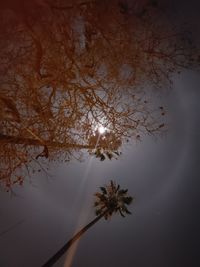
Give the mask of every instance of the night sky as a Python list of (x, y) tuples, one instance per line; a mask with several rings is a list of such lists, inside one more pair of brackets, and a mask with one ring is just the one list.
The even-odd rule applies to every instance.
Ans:
[[(40, 267), (79, 229), (95, 217), (93, 206), (94, 194), (99, 188), (113, 179), (124, 188), (128, 188), (130, 194), (137, 199), (130, 207), (132, 215), (125, 218), (114, 216), (108, 222), (103, 219), (86, 232), (77, 245), (71, 267), (132, 267), (180, 267), (188, 266), (195, 267), (200, 266), (200, 212), (200, 170), (199, 151), (200, 123), (199, 119), (200, 109), (199, 103), (200, 97), (200, 76), (198, 71), (187, 71), (183, 72), (178, 76), (174, 75), (174, 88), (160, 95), (160, 100), (167, 108), (168, 131), (160, 137), (145, 136), (141, 142), (136, 142), (123, 148), (122, 156), (117, 160), (100, 162), (99, 160), (86, 155), (84, 163), (73, 161), (67, 164), (55, 164), (51, 171), (51, 177), (47, 179), (44, 174), (34, 176), (31, 183), (27, 180), (23, 187), (15, 186), (16, 195), (11, 197), (8, 192), (0, 191), (0, 267)], [(198, 23), (200, 7), (197, 0), (170, 2), (171, 18), (178, 22), (183, 20), (191, 22), (195, 37), (198, 43), (200, 22)], [(56, 266), (63, 266), (64, 256)]]

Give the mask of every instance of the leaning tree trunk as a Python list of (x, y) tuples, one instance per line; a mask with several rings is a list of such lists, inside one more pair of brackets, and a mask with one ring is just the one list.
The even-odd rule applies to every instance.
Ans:
[(98, 216), (88, 224), (84, 227), (71, 238), (61, 249), (46, 262), (42, 267), (50, 267), (57, 262), (64, 253), (66, 253), (66, 252), (76, 240), (78, 240), (84, 232), (85, 232), (92, 226), (102, 218), (108, 211), (109, 210), (105, 210), (103, 213)]

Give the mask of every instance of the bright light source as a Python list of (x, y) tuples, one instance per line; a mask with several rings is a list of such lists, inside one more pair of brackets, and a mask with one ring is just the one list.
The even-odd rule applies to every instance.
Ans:
[(104, 134), (106, 130), (106, 128), (102, 126), (101, 125), (98, 129), (98, 130), (100, 134)]

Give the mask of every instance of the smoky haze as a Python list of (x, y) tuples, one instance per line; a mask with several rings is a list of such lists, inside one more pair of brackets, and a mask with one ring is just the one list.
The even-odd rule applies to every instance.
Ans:
[[(40, 267), (59, 249), (70, 239), (76, 230), (94, 218), (93, 200), (95, 192), (112, 179), (119, 183), (123, 188), (128, 188), (130, 194), (137, 199), (130, 207), (132, 214), (124, 219), (118, 216), (113, 216), (110, 221), (101, 220), (86, 233), (78, 244), (72, 263), (72, 267), (94, 266), (137, 267), (167, 267), (192, 266), (196, 267), (200, 265), (199, 251), (200, 235), (199, 225), (200, 221), (199, 210), (200, 197), (199, 190), (200, 186), (199, 175), (200, 123), (199, 119), (200, 109), (199, 103), (200, 95), (199, 89), (200, 81), (199, 71), (185, 71), (179, 75), (174, 75), (172, 91), (164, 92), (159, 101), (167, 108), (168, 131), (160, 137), (145, 136), (141, 141), (134, 142), (125, 146), (119, 159), (101, 162), (97, 158), (86, 155), (85, 162), (78, 162), (74, 160), (66, 164), (54, 163), (49, 179), (42, 173), (33, 174), (32, 183), (27, 179), (23, 187), (16, 186), (14, 190), (17, 195), (12, 196), (2, 190), (0, 194), (0, 267)], [(199, 1), (179, 1), (175, 3), (169, 1), (171, 8), (170, 18), (178, 21), (184, 18), (196, 25), (193, 30), (197, 35), (199, 23), (198, 19)], [(60, 260), (55, 266), (60, 267), (64, 265), (65, 257)], [(167, 2), (161, 1), (163, 5)]]

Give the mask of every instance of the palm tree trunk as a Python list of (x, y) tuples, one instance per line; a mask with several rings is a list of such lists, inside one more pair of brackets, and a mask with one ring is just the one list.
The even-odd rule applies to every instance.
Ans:
[(84, 227), (71, 238), (61, 249), (46, 262), (42, 267), (50, 267), (57, 262), (64, 253), (66, 253), (66, 252), (76, 240), (78, 240), (84, 232), (85, 232), (92, 226), (102, 218), (108, 211), (109, 210), (105, 210), (103, 213), (98, 216)]

